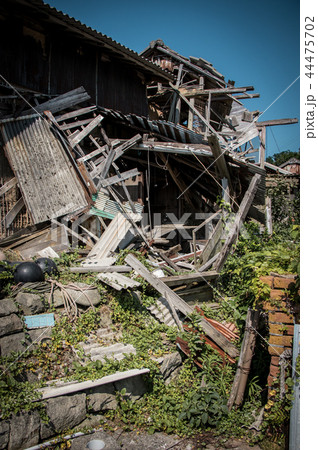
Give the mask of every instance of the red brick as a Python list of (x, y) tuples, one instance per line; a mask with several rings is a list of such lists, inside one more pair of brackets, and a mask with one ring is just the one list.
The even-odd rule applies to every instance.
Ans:
[(273, 289), (272, 289), (270, 293), (270, 298), (273, 300), (280, 300), (287, 297), (284, 291), (283, 290)]
[(271, 365), (278, 366), (279, 364), (280, 359), (279, 356), (272, 356), (271, 359)]
[(279, 376), (280, 372), (280, 367), (278, 366), (271, 365), (270, 368), (270, 376), (275, 377), (273, 378), (277, 378)]
[(268, 386), (272, 386), (274, 380), (277, 379), (277, 378), (270, 375), (269, 375), (267, 379), (267, 382)]
[(293, 336), (294, 332), (294, 326), (292, 325), (269, 324), (269, 332), (272, 334), (287, 335)]
[(272, 344), (287, 347), (292, 347), (293, 336), (276, 336), (270, 335), (269, 342), (269, 344)]
[(294, 317), (285, 313), (279, 312), (269, 312), (269, 322), (272, 323), (292, 324), (294, 323)]
[(274, 277), (273, 283), (273, 287), (277, 289), (291, 289), (295, 283), (294, 279), (292, 278)]
[(283, 353), (285, 349), (285, 347), (283, 346), (277, 346), (272, 344), (268, 346), (268, 351), (270, 355), (277, 356)]
[(270, 288), (273, 288), (273, 278), (275, 277), (271, 276), (263, 276), (259, 278), (263, 283), (267, 284)]
[(276, 300), (278, 299), (274, 300), (273, 300), (266, 302), (263, 303), (263, 309), (266, 311), (279, 311), (287, 306), (286, 302), (282, 300)]

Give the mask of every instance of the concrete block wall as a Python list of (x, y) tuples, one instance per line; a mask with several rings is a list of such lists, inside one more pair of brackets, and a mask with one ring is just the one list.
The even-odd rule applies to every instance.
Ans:
[(261, 277), (261, 281), (271, 287), (269, 299), (263, 306), (264, 310), (268, 313), (269, 335), (269, 341), (268, 350), (271, 357), (270, 370), (267, 381), (269, 387), (271, 387), (275, 379), (279, 378), (280, 372), (280, 356), (287, 348), (292, 350), (293, 344), (294, 324), (298, 319), (299, 311), (299, 307), (288, 299), (288, 291), (294, 287), (296, 276), (292, 275), (273, 275)]

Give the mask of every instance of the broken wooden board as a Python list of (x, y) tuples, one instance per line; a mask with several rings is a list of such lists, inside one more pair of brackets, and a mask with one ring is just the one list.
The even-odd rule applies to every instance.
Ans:
[(113, 176), (102, 180), (101, 184), (103, 188), (107, 187), (120, 182), (136, 176), (139, 175), (140, 171), (139, 173), (138, 169), (132, 169), (125, 172), (123, 172), (118, 175)]
[(161, 278), (161, 282), (162, 280), (167, 286), (172, 287), (180, 286), (190, 284), (194, 282), (200, 282), (214, 279), (218, 277), (219, 275), (216, 271), (212, 270), (214, 271), (210, 271), (198, 273), (188, 273), (184, 275), (173, 276), (169, 277), (165, 277)]
[(200, 257), (199, 260), (200, 265), (204, 265), (216, 254), (219, 249), (220, 244), (220, 240), (222, 236), (223, 232), (224, 224), (222, 218), (220, 218), (204, 248), (203, 249)]
[(70, 139), (69, 140), (71, 147), (74, 148), (80, 142), (89, 134), (90, 134), (93, 129), (96, 128), (103, 119), (103, 116), (99, 115), (93, 119), (89, 124), (78, 133), (77, 132), (76, 136)]
[(27, 115), (32, 114), (35, 112), (41, 113), (47, 110), (54, 114), (55, 113), (74, 106), (90, 99), (89, 95), (83, 87), (80, 87), (73, 90), (58, 96), (36, 106), (23, 112), (23, 115)]
[[(185, 302), (161, 280), (155, 277), (145, 268), (143, 264), (139, 261), (130, 253), (125, 259), (126, 263), (128, 264), (160, 293), (172, 303), (176, 309), (186, 316), (195, 310)], [(236, 357), (239, 353), (236, 347), (231, 343), (218, 331), (204, 319), (202, 319), (201, 324), (203, 331), (218, 345), (228, 354), (232, 357)]]
[(125, 276), (118, 273), (101, 273), (97, 275), (97, 278), (104, 283), (119, 291), (123, 289), (129, 289), (137, 287), (141, 286), (140, 285), (140, 283)]
[(0, 187), (0, 196), (4, 195), (4, 194), (17, 185), (17, 180), (15, 176), (14, 178), (13, 178), (5, 183), (5, 184)]
[(86, 273), (97, 272), (102, 273), (106, 272), (108, 273), (117, 272), (121, 273), (128, 272), (126, 273), (131, 272), (131, 267), (126, 265), (106, 266), (108, 265), (90, 265), (92, 266), (81, 267), (83, 266), (72, 267), (70, 268), (70, 272), (75, 273)]
[(8, 228), (12, 223), (21, 210), (24, 206), (24, 202), (23, 197), (20, 197), (20, 198), (6, 215), (4, 219), (5, 227)]

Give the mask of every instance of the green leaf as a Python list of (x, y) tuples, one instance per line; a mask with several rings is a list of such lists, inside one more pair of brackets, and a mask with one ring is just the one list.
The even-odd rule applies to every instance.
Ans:
[(205, 424), (207, 423), (208, 419), (208, 415), (205, 411), (202, 415), (202, 423)]

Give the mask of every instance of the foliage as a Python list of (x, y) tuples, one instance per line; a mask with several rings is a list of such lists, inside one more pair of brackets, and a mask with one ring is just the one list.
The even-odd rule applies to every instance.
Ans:
[(219, 394), (215, 392), (213, 387), (208, 386), (201, 388), (186, 400), (182, 408), (179, 418), (180, 420), (184, 420), (188, 422), (190, 426), (199, 429), (208, 425), (216, 427), (223, 415), (228, 414), (228, 410), (225, 399), (219, 396)]
[(276, 228), (283, 230), (289, 227), (293, 224), (300, 224), (300, 194), (299, 187), (294, 183), (296, 182), (287, 178), (277, 176), (275, 184), (268, 188), (267, 193), (271, 199), (272, 219)]
[(0, 412), (2, 419), (6, 419), (22, 410), (27, 411), (38, 409), (41, 404), (35, 400), (39, 400), (39, 395), (36, 391), (36, 386), (28, 382), (18, 382), (9, 371), (7, 371), (2, 373), (0, 380)]
[(260, 281), (260, 276), (267, 275), (271, 272), (282, 273), (295, 273), (299, 262), (299, 235), (296, 231), (297, 225), (289, 230), (289, 240), (282, 239), (278, 233), (270, 236), (265, 232), (261, 234), (258, 228), (254, 223), (246, 224), (245, 233), (238, 241), (234, 253), (230, 255), (225, 264), (219, 281), (218, 288), (221, 292), (226, 292), (226, 294), (235, 298), (236, 305), (236, 309), (251, 307), (261, 303), (268, 298), (269, 291), (269, 287)]
[(280, 166), (292, 158), (300, 159), (300, 151), (296, 152), (288, 150), (277, 153), (276, 153), (272, 156), (267, 157), (266, 161), (271, 164), (273, 164), (277, 166)]

